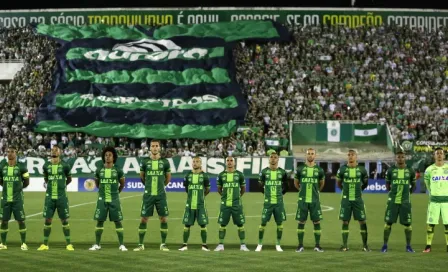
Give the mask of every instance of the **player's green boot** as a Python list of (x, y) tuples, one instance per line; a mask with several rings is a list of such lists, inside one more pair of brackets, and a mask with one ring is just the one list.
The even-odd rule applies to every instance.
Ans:
[(161, 244), (160, 246), (160, 250), (163, 251), (169, 251), (168, 246), (167, 248), (166, 244)]
[(74, 251), (74, 248), (72, 244), (70, 244), (66, 246), (66, 250), (70, 251)]
[(7, 246), (2, 244), (1, 242), (0, 245), (0, 250), (6, 250), (7, 248)]

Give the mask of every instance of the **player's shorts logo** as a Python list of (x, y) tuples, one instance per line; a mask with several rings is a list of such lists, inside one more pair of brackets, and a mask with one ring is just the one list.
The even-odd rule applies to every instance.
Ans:
[(92, 179), (87, 179), (86, 181), (85, 179), (84, 186), (85, 190), (90, 191), (94, 191), (96, 185), (95, 184), (94, 180)]

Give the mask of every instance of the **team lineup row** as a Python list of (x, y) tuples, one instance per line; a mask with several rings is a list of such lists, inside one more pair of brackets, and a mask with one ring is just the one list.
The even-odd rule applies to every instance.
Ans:
[[(161, 243), (160, 250), (169, 251), (166, 242), (168, 227), (167, 220), (169, 213), (165, 189), (171, 178), (168, 160), (160, 158), (160, 142), (154, 139), (150, 144), (151, 156), (140, 164), (141, 182), (146, 184), (141, 208), (141, 219), (138, 230), (139, 242), (134, 251), (143, 251), (148, 218), (153, 216), (156, 209), (160, 220)], [(100, 250), (104, 223), (108, 219), (114, 222), (119, 244), (119, 251), (128, 251), (123, 242), (122, 214), (119, 195), (124, 186), (125, 178), (122, 169), (116, 166), (117, 154), (114, 148), (108, 146), (102, 152), (103, 167), (98, 168), (95, 174), (95, 182), (98, 189), (98, 199), (93, 218), (97, 222), (95, 230), (95, 244), (88, 250)], [(307, 149), (305, 165), (296, 168), (294, 184), (299, 191), (298, 206), (296, 216), (298, 223), (297, 233), (299, 242), (296, 252), (304, 251), (304, 227), (309, 215), (313, 224), (315, 243), (314, 251), (324, 252), (320, 244), (322, 211), (320, 205), (319, 193), (324, 186), (324, 171), (315, 163), (316, 153), (314, 149)], [(8, 222), (13, 214), (18, 223), (22, 250), (27, 250), (25, 216), (23, 204), (23, 189), (29, 185), (29, 175), (25, 166), (17, 162), (16, 149), (11, 146), (8, 150), (8, 159), (0, 163), (0, 184), (3, 188), (0, 211), (1, 225), (0, 229), (1, 239), (0, 250), (7, 249)], [(367, 187), (368, 177), (366, 170), (357, 164), (357, 153), (351, 149), (348, 153), (347, 164), (339, 169), (336, 176), (338, 185), (342, 191), (341, 205), (339, 217), (342, 222), (342, 242), (341, 251), (348, 251), (349, 223), (352, 217), (359, 222), (364, 251), (370, 251), (367, 242), (368, 236), (364, 203), (362, 197), (362, 191)], [(386, 180), (389, 192), (385, 218), (383, 253), (388, 251), (387, 244), (392, 226), (399, 218), (401, 224), (405, 226), (406, 252), (414, 252), (411, 246), (412, 224), (410, 195), (415, 188), (415, 172), (406, 166), (404, 153), (396, 152), (396, 165), (388, 169)], [(58, 147), (54, 147), (51, 152), (52, 158), (44, 165), (43, 172), (47, 187), (43, 215), (45, 219), (43, 234), (43, 243), (37, 250), (49, 250), (48, 242), (51, 231), (53, 215), (56, 211), (61, 220), (67, 250), (75, 250), (70, 240), (69, 210), (66, 188), (71, 181), (70, 167), (60, 160), (60, 151)], [(218, 219), (219, 229), (219, 243), (214, 251), (223, 251), (226, 228), (231, 218), (237, 227), (242, 251), (249, 251), (245, 243), (245, 219), (241, 197), (245, 194), (245, 179), (242, 172), (235, 170), (235, 159), (229, 156), (226, 160), (226, 170), (219, 174), (217, 178), (218, 191), (221, 196), (221, 205)], [(278, 166), (278, 154), (272, 153), (269, 158), (269, 166), (261, 171), (259, 180), (264, 196), (264, 201), (259, 230), (259, 240), (255, 251), (262, 251), (265, 226), (273, 216), (277, 226), (276, 251), (282, 251), (281, 244), (283, 229), (283, 222), (287, 220), (282, 196), (287, 192), (287, 172)], [(194, 157), (191, 169), (184, 178), (187, 199), (183, 220), (184, 227), (182, 251), (188, 250), (188, 242), (191, 227), (196, 222), (201, 227), (202, 250), (209, 251), (207, 244), (207, 233), (208, 217), (205, 205), (205, 197), (210, 191), (210, 181), (207, 173), (202, 171), (200, 157)], [(448, 252), (448, 164), (444, 163), (444, 150), (438, 149), (434, 153), (435, 163), (426, 169), (424, 179), (430, 194), (430, 202), (428, 208), (427, 245), (424, 252), (430, 252), (434, 229), (441, 216), (443, 221)]]

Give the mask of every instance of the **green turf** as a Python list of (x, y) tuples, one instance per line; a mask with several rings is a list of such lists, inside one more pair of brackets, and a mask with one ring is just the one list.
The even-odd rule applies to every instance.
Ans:
[[(385, 194), (370, 194), (364, 196), (367, 209), (370, 253), (361, 252), (361, 240), (358, 223), (354, 222), (350, 225), (349, 252), (338, 252), (341, 241), (341, 225), (337, 218), (340, 194), (321, 194), (324, 213), (321, 244), (325, 251), (324, 253), (313, 252), (314, 240), (311, 224), (307, 224), (305, 238), (306, 252), (294, 253), (297, 242), (295, 214), (296, 210), (296, 193), (287, 193), (286, 198), (287, 222), (284, 223), (283, 246), (284, 252), (276, 252), (274, 248), (276, 232), (274, 223), (270, 222), (266, 231), (263, 252), (254, 252), (258, 239), (258, 228), (263, 200), (261, 193), (249, 193), (244, 196), (246, 219), (246, 238), (250, 252), (240, 252), (237, 230), (233, 225), (228, 226), (224, 252), (204, 252), (200, 250), (200, 232), (198, 226), (192, 226), (188, 252), (177, 251), (182, 242), (183, 227), (181, 223), (186, 195), (182, 193), (168, 193), (168, 202), (170, 211), (169, 230), (167, 242), (171, 252), (160, 252), (158, 249), (160, 242), (159, 222), (156, 218), (149, 221), (145, 244), (147, 249), (142, 252), (132, 252), (138, 241), (139, 212), (141, 201), (141, 193), (125, 193), (121, 194), (124, 217), (124, 228), (125, 244), (130, 252), (119, 252), (113, 223), (106, 223), (101, 251), (91, 252), (87, 250), (94, 242), (94, 231), (95, 223), (92, 219), (95, 206), (96, 193), (70, 193), (71, 234), (75, 252), (66, 251), (61, 225), (57, 218), (54, 222), (48, 252), (35, 251), (42, 241), (43, 218), (41, 213), (44, 193), (25, 193), (25, 204), (27, 215), (27, 243), (30, 250), (24, 253), (20, 249), (18, 228), (16, 222), (10, 222), (8, 238), (8, 250), (0, 251), (0, 271), (73, 271), (110, 271), (114, 270), (133, 271), (148, 269), (159, 271), (240, 271), (244, 270), (253, 271), (297, 271), (302, 268), (308, 271), (316, 269), (327, 271), (335, 271), (344, 269), (352, 271), (387, 271), (395, 270), (428, 271), (446, 271), (447, 255), (442, 225), (437, 225), (433, 245), (433, 252), (429, 254), (421, 253), (425, 244), (425, 224), (427, 196), (422, 194), (413, 196), (413, 244), (416, 254), (405, 253), (405, 240), (403, 226), (394, 225), (389, 244), (389, 253), (379, 253), (383, 239), (383, 220), (386, 198)], [(212, 251), (218, 242), (218, 228), (217, 219), (219, 203), (218, 193), (212, 193), (207, 198), (207, 205), (210, 218), (208, 229), (208, 243)]]

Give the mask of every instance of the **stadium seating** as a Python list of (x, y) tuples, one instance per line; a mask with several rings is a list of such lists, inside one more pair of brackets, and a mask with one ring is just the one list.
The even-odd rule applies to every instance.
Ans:
[[(354, 120), (371, 120), (390, 124), (393, 137), (397, 140), (412, 139), (441, 141), (448, 140), (448, 96), (447, 42), (448, 28), (441, 28), (439, 32), (431, 33), (416, 29), (393, 27), (363, 27), (354, 29), (338, 26), (308, 26), (300, 28), (293, 26), (294, 44), (246, 45), (242, 44), (235, 50), (238, 78), (249, 101), (249, 111), (247, 115), (247, 127), (259, 128), (252, 130), (241, 130), (228, 139), (218, 139), (214, 141), (200, 141), (189, 139), (164, 142), (166, 156), (198, 154), (212, 156), (221, 156), (225, 154), (261, 156), (266, 154), (265, 138), (279, 139), (282, 146), (288, 147), (288, 120), (326, 120), (331, 119)], [(45, 156), (53, 144), (63, 145), (65, 156), (96, 156), (102, 146), (112, 144), (119, 147), (120, 155), (145, 155), (148, 151), (147, 140), (117, 139), (106, 139), (80, 134), (40, 135), (32, 132), (35, 110), (44, 94), (50, 90), (54, 62), (53, 55), (57, 45), (43, 37), (36, 36), (27, 28), (0, 29), (0, 62), (7, 60), (24, 59), (24, 67), (9, 84), (0, 85), (0, 155), (4, 155), (7, 144), (16, 144), (25, 155)]]

